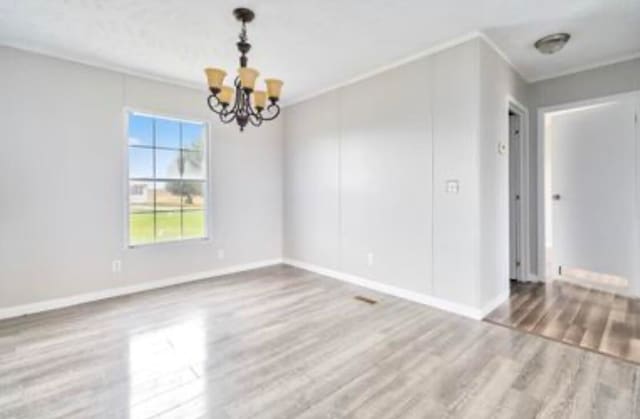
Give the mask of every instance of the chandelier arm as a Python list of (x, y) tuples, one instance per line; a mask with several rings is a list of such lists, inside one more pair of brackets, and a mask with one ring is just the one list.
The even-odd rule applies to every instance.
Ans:
[(256, 118), (261, 120), (262, 119), (262, 115), (254, 109), (251, 103), (249, 96), (247, 94), (246, 101), (246, 105), (249, 115), (253, 116)]
[(242, 90), (238, 77), (236, 77), (234, 84), (236, 88), (234, 105), (232, 111), (237, 114), (241, 112), (244, 93)]
[(261, 118), (266, 121), (268, 121), (273, 120), (279, 116), (280, 112), (280, 107), (276, 103), (272, 103), (267, 107), (267, 111), (270, 112), (275, 112), (271, 115), (266, 115), (266, 116), (261, 114)]
[(223, 123), (227, 124), (235, 120), (236, 118), (236, 114), (233, 112), (229, 111), (229, 112), (219, 114), (220, 119)]
[(258, 127), (262, 124), (263, 120), (262, 116), (259, 112), (255, 111), (251, 105), (250, 100), (247, 100), (247, 106), (249, 113), (249, 120), (253, 126)]
[(263, 119), (260, 117), (255, 115), (251, 115), (249, 118), (250, 123), (255, 127), (258, 127), (262, 125)]
[[(221, 104), (216, 96), (212, 94), (208, 97), (207, 102), (210, 109), (215, 113), (219, 115), (220, 115), (224, 112), (224, 108)], [(216, 103), (212, 105), (212, 99), (215, 99)]]

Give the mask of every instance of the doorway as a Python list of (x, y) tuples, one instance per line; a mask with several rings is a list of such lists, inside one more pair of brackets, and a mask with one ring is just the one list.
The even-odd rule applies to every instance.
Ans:
[(543, 115), (544, 153), (544, 233), (545, 279), (556, 279), (619, 294), (634, 294), (631, 285), (636, 274), (636, 252), (638, 248), (637, 185), (636, 103), (634, 95), (620, 95), (549, 110)]
[(525, 174), (526, 164), (526, 110), (518, 104), (510, 102), (508, 108), (508, 135), (509, 183), (508, 187), (509, 211), (509, 280), (514, 281), (528, 281), (526, 265), (526, 243), (527, 239), (526, 222), (526, 206), (525, 202), (526, 196), (525, 184), (526, 180)]

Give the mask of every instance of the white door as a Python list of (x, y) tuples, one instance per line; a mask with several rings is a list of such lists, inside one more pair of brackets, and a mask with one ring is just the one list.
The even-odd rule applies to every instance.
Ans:
[(547, 127), (551, 146), (552, 250), (554, 264), (562, 271), (566, 268), (601, 274), (620, 276), (628, 280), (633, 279), (636, 238), (636, 218), (634, 214), (636, 183), (635, 105), (631, 99), (620, 99), (589, 106), (550, 114)]

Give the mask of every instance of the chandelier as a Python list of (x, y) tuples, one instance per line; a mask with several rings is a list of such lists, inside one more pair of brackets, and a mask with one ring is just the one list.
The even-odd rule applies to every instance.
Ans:
[(259, 72), (255, 69), (247, 67), (248, 59), (247, 54), (251, 48), (247, 38), (246, 24), (251, 22), (256, 17), (252, 10), (245, 8), (238, 8), (233, 11), (234, 15), (242, 24), (239, 40), (236, 44), (240, 55), (240, 67), (233, 83), (233, 87), (222, 84), (227, 74), (224, 70), (215, 68), (206, 68), (205, 72), (211, 94), (207, 100), (209, 108), (218, 115), (222, 123), (230, 123), (236, 121), (242, 131), (249, 122), (256, 127), (261, 125), (263, 121), (269, 121), (274, 119), (281, 113), (278, 103), (283, 82), (277, 79), (265, 79), (266, 91), (254, 89)]

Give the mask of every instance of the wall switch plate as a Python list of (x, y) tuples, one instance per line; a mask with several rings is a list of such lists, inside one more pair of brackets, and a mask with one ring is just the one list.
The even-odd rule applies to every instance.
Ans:
[(121, 260), (113, 260), (112, 263), (112, 272), (115, 273), (120, 273), (122, 269), (122, 264)]
[(455, 194), (459, 193), (459, 189), (460, 185), (458, 180), (447, 180), (446, 183), (446, 192), (449, 193), (455, 193)]
[(218, 249), (217, 254), (218, 259), (224, 259), (225, 257), (225, 253), (224, 249)]
[(373, 253), (368, 253), (367, 258), (368, 267), (373, 265), (374, 257)]

